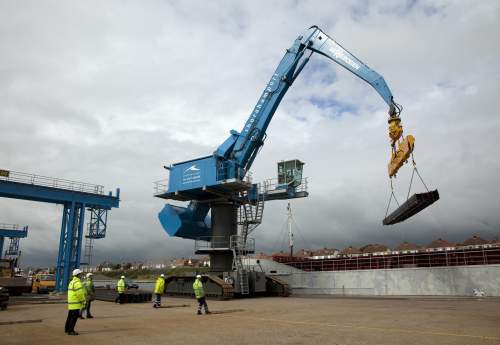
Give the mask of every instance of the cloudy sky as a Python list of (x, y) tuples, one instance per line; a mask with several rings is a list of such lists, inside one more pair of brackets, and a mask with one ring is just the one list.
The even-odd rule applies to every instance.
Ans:
[[(252, 167), (255, 182), (276, 176), (276, 161), (296, 158), (306, 162), (305, 175), (309, 177), (310, 198), (293, 201), (297, 248), (361, 246), (373, 242), (395, 245), (405, 240), (426, 244), (439, 237), (458, 242), (475, 233), (488, 239), (500, 235), (500, 165), (498, 139), (500, 132), (500, 49), (496, 43), (500, 34), (500, 2), (496, 1), (157, 1), (4, 1), (0, 1), (0, 168), (104, 185), (107, 191), (121, 187), (121, 206), (110, 213), (107, 237), (96, 242), (96, 259), (114, 261), (189, 256), (193, 254), (194, 241), (168, 237), (156, 218), (165, 201), (153, 197), (153, 182), (167, 177), (163, 165), (210, 154), (226, 138), (230, 129), (240, 130), (285, 51), (305, 28), (316, 24), (364, 62), (384, 76), (397, 101), (404, 106), (403, 121), (406, 133), (416, 136), (415, 154), (419, 169), (430, 188), (438, 188), (442, 200), (406, 222), (388, 228), (381, 225), (390, 193), (387, 169), (389, 154), (385, 103), (369, 85), (322, 56), (315, 55), (280, 105), (268, 130), (267, 142)], [(23, 265), (53, 265), (56, 259), (62, 206), (5, 199), (0, 199), (0, 222), (30, 225), (30, 236), (22, 241)], [(258, 250), (269, 251), (285, 250), (286, 201), (267, 202), (263, 223), (254, 233)], [(401, 201), (406, 195), (411, 170), (408, 165), (395, 180), (396, 192)], [(424, 191), (422, 184), (414, 183), (415, 191)]]

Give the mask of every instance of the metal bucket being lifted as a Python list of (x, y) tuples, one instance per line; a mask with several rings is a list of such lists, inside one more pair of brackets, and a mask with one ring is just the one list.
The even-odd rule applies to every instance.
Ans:
[(439, 195), (438, 190), (434, 190), (426, 193), (415, 194), (409, 198), (409, 199), (383, 220), (383, 225), (390, 225), (398, 223), (403, 221), (421, 211), (432, 204), (439, 199)]

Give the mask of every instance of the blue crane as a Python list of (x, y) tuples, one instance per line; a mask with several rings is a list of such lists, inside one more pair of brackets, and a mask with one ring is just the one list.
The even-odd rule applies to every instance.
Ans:
[[(250, 186), (245, 182), (245, 178), (266, 138), (266, 131), (275, 112), (285, 94), (309, 61), (312, 54), (317, 53), (334, 61), (371, 85), (388, 105), (390, 118), (399, 120), (400, 106), (394, 102), (393, 96), (383, 77), (365, 64), (317, 27), (312, 26), (296, 39), (292, 46), (288, 49), (261, 95), (258, 101), (241, 131), (231, 130), (228, 138), (211, 155), (179, 163), (166, 167), (170, 172), (167, 190), (156, 193), (157, 197), (190, 202), (187, 207), (183, 207), (166, 204), (159, 216), (160, 222), (169, 235), (185, 238), (195, 239), (201, 236), (210, 236), (211, 232), (210, 221), (207, 216), (211, 202), (223, 199), (238, 201), (234, 194), (249, 190), (250, 199), (258, 197), (255, 186)], [(293, 197), (293, 190), (289, 194)]]
[(16, 257), (20, 254), (19, 247), (19, 238), (26, 238), (28, 233), (28, 226), (19, 227), (19, 225), (9, 224), (0, 224), (0, 259), (2, 259), (3, 249), (5, 236), (10, 238), (9, 248), (5, 252), (5, 256), (11, 256)]
[[(389, 177), (393, 177), (412, 154), (415, 139), (410, 135), (403, 139), (400, 115), (402, 107), (395, 102), (392, 94), (383, 77), (346, 50), (316, 26), (312, 26), (297, 38), (285, 54), (264, 90), (241, 131), (231, 130), (229, 136), (211, 155), (173, 164), (165, 168), (170, 171), (168, 183), (161, 181), (157, 183), (155, 196), (163, 199), (189, 202), (188, 207), (166, 204), (159, 214), (160, 223), (169, 235), (195, 240), (195, 254), (210, 254), (209, 288), (223, 298), (231, 298), (233, 293), (244, 295), (266, 292), (284, 296), (288, 295), (288, 285), (276, 278), (251, 269), (243, 264), (245, 256), (255, 252), (253, 239), (247, 237), (261, 222), (265, 201), (308, 197), (307, 180), (302, 179), (302, 162), (296, 160), (278, 163), (278, 183), (274, 185), (268, 183), (256, 184), (249, 179), (249, 171), (266, 139), (266, 131), (275, 112), (285, 94), (309, 61), (312, 54), (317, 53), (334, 61), (371, 85), (388, 105), (389, 136), (392, 140), (392, 156), (388, 167)], [(437, 191), (415, 195), (382, 221), (387, 226), (402, 221), (426, 207), (439, 198)], [(170, 277), (166, 287), (169, 293), (191, 294), (190, 284), (186, 284), (186, 278)]]

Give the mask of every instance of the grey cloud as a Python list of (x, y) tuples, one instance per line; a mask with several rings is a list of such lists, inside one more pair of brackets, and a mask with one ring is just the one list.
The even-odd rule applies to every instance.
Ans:
[[(428, 185), (439, 188), (442, 198), (436, 205), (403, 224), (386, 229), (381, 224), (389, 194), (386, 166), (390, 154), (386, 132), (386, 106), (373, 89), (344, 69), (316, 55), (284, 99), (269, 128), (267, 141), (253, 167), (256, 182), (276, 175), (276, 160), (295, 158), (305, 161), (311, 195), (308, 199), (292, 201), (301, 235), (296, 237), (298, 247), (347, 246), (378, 242), (392, 245), (407, 240), (424, 244), (439, 236), (458, 242), (474, 232), (491, 238), (499, 232), (497, 171), (500, 167), (497, 140), (500, 129), (498, 86), (500, 49), (492, 43), (498, 35), (499, 5), (497, 1), (467, 2), (446, 1), (388, 2), (266, 2), (238, 3), (226, 1), (210, 2), (87, 3), (27, 2), (0, 3), (0, 90), (2, 134), (0, 138), (1, 168), (104, 184), (108, 190), (122, 188), (121, 208), (111, 212), (108, 236), (96, 242), (96, 260), (119, 260), (193, 255), (193, 242), (167, 237), (156, 218), (164, 202), (152, 197), (153, 181), (167, 177), (162, 165), (210, 154), (226, 137), (231, 127), (239, 131), (283, 54), (300, 32), (315, 23), (386, 78), (398, 102), (404, 104), (403, 121), (406, 132), (417, 136), (416, 160)], [(33, 230), (28, 239), (22, 240), (23, 262), (51, 265), (56, 256), (61, 214), (60, 207), (2, 199), (0, 222), (29, 224)], [(280, 241), (280, 230), (286, 218), (284, 201), (267, 204), (263, 224), (254, 234), (259, 249), (269, 250)], [(404, 198), (411, 169), (405, 168), (396, 181), (398, 198)], [(310, 101), (313, 97), (351, 106), (341, 115), (335, 107), (319, 107)]]

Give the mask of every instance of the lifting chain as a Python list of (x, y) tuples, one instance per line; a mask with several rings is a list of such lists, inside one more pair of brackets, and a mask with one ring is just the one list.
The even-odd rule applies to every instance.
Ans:
[(399, 208), (400, 206), (400, 205), (395, 195), (392, 181), (392, 177), (390, 177), (390, 181), (391, 193), (389, 201), (387, 206), (386, 211), (384, 218), (386, 218), (388, 213), (389, 208), (393, 198), (396, 202)]
[(412, 153), (412, 159), (413, 169), (410, 182), (406, 200), (407, 199), (408, 201), (410, 194), (414, 176), (416, 172), (422, 183), (428, 192), (429, 192), (429, 190), (423, 179), (420, 174), (417, 168), (413, 152)]

